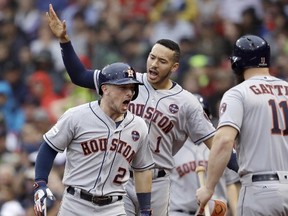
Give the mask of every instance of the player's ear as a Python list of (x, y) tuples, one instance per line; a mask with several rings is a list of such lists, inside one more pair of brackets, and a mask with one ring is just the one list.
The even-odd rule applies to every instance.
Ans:
[(104, 84), (101, 86), (102, 94), (102, 95), (106, 94), (104, 93), (107, 92), (107, 86), (108, 85)]
[(171, 70), (172, 74), (173, 73), (177, 71), (179, 67), (179, 63), (177, 62), (175, 62), (172, 67)]

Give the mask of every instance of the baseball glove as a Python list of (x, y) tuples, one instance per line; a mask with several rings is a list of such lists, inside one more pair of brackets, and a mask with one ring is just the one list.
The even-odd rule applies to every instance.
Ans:
[(226, 205), (223, 201), (219, 200), (211, 200), (207, 203), (209, 203), (210, 213), (211, 211), (211, 216), (225, 216), (227, 210), (227, 206)]
[(141, 210), (140, 212), (140, 216), (152, 216), (152, 210), (150, 209), (144, 209), (146, 210)]
[(33, 186), (34, 192), (34, 212), (36, 216), (40, 216), (44, 215), (45, 216), (46, 214), (47, 209), (46, 208), (46, 199), (48, 198), (52, 200), (55, 200), (55, 198), (53, 194), (49, 188), (47, 186), (45, 181), (37, 181), (39, 182), (35, 182)]

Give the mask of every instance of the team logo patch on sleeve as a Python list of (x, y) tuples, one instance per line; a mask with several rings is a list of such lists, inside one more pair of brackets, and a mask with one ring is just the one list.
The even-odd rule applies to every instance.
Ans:
[(135, 141), (139, 140), (140, 136), (140, 135), (138, 131), (132, 131), (132, 133), (131, 133), (133, 141)]
[(179, 111), (179, 107), (175, 104), (171, 104), (169, 107), (170, 112), (174, 114), (178, 112)]
[(59, 130), (55, 125), (52, 129), (53, 135), (56, 135), (59, 131)]

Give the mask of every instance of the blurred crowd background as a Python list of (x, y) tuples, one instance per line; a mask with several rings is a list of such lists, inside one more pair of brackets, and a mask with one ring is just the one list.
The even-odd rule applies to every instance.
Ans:
[[(62, 20), (66, 20), (69, 35), (76, 52), (85, 66), (90, 69), (101, 68), (110, 62), (121, 61), (127, 62), (140, 72), (146, 72), (146, 60), (152, 45), (160, 38), (168, 38), (178, 42), (181, 48), (182, 56), (179, 70), (173, 75), (173, 79), (190, 92), (200, 94), (209, 101), (212, 113), (217, 123), (218, 104), (224, 92), (235, 84), (229, 61), (235, 39), (244, 34), (256, 34), (265, 38), (271, 45), (272, 61), (271, 74), (287, 80), (288, 76), (288, 0), (272, 0), (0, 0), (0, 164), (0, 216), (33, 216), (33, 185), (35, 156), (42, 141), (42, 136), (55, 122), (67, 108), (95, 99), (97, 95), (92, 91), (78, 87), (71, 83), (63, 65), (59, 43), (53, 36), (48, 26), (45, 14), (48, 10), (48, 6), (50, 2)], [(59, 154), (49, 178), (50, 188), (58, 199), (54, 202), (48, 203), (49, 210), (48, 215), (56, 215), (63, 188), (61, 181), (65, 156)]]

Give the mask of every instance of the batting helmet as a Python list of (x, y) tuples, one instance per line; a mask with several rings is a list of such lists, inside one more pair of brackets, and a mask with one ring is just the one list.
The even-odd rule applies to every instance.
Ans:
[(210, 109), (207, 101), (199, 94), (194, 94), (202, 106), (204, 110), (204, 111), (209, 118), (211, 119), (212, 117), (210, 111)]
[(121, 85), (132, 84), (136, 84), (135, 87), (135, 92), (132, 99), (133, 100), (137, 98), (139, 90), (138, 89), (138, 85), (142, 85), (144, 83), (139, 82), (136, 78), (136, 73), (134, 69), (129, 65), (125, 63), (120, 62), (116, 62), (111, 64), (104, 67), (99, 74), (99, 94), (102, 95), (103, 93), (100, 87), (104, 84)]
[(262, 38), (258, 36), (252, 35), (246, 35), (239, 38), (234, 45), (233, 56), (230, 57), (231, 65), (232, 68), (235, 73), (239, 75), (244, 72), (244, 69), (248, 68), (259, 67), (257, 68), (269, 67), (270, 65), (270, 46), (267, 41)]

